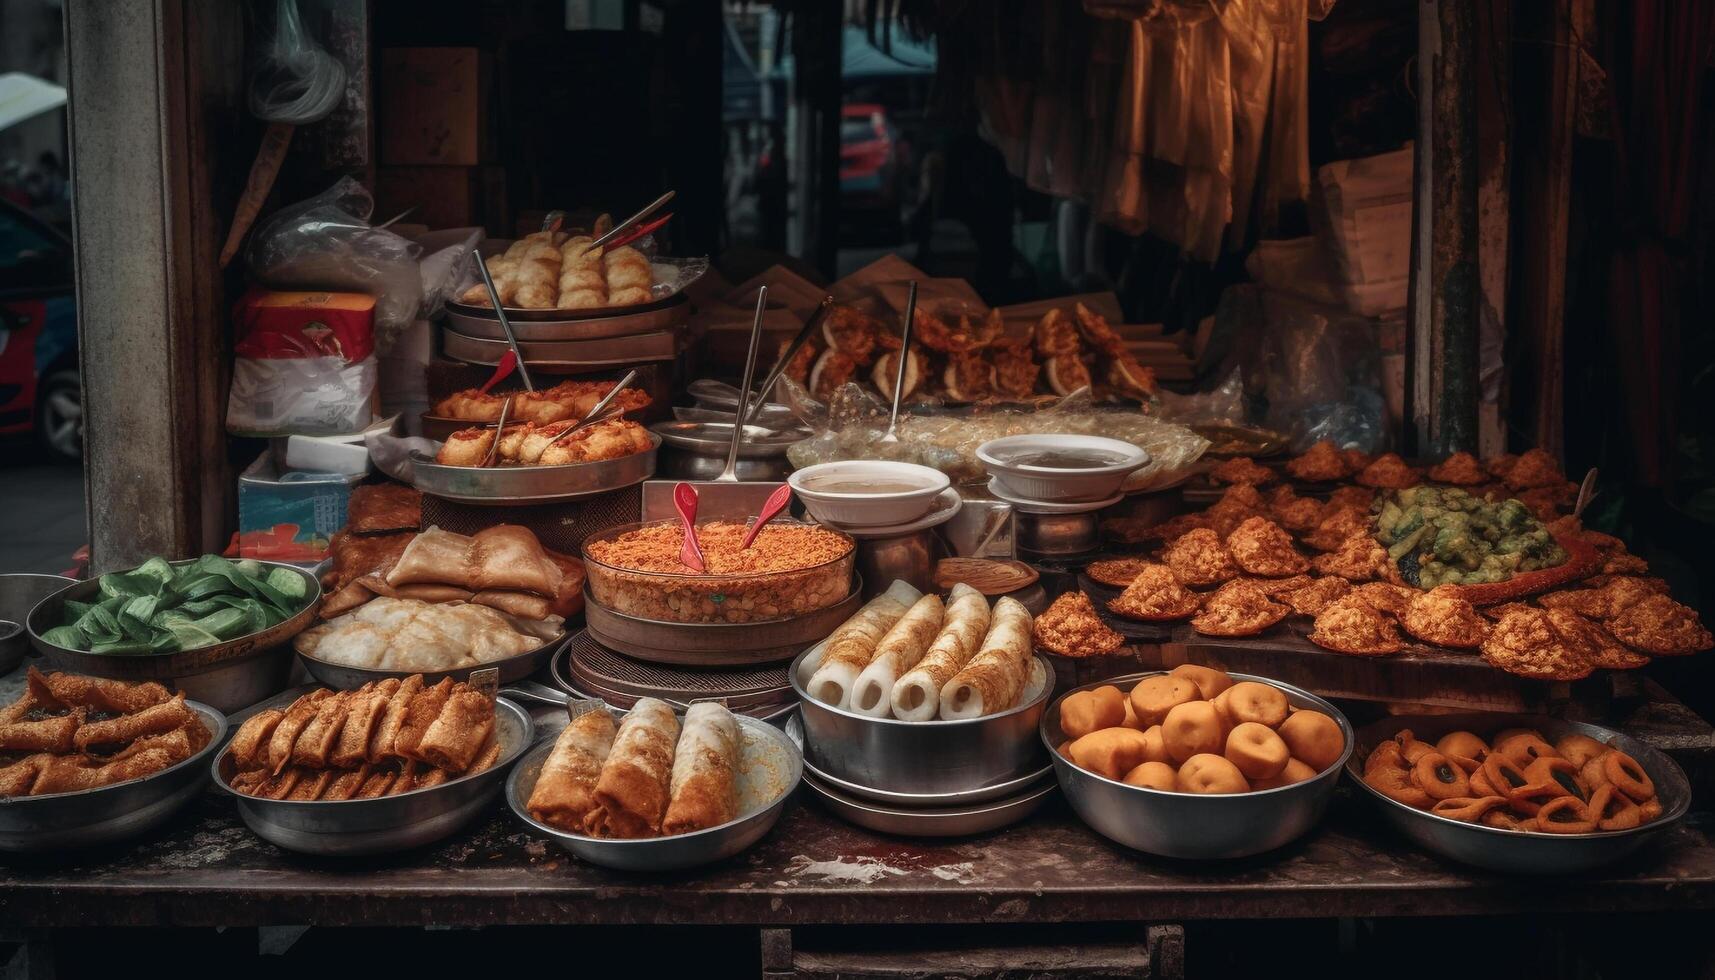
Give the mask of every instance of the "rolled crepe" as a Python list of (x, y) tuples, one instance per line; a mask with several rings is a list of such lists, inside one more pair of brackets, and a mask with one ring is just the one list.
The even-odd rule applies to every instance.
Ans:
[(370, 740), (367, 751), (368, 762), (379, 764), (396, 756), (396, 741), (412, 701), (424, 688), (423, 675), (414, 674), (405, 678), (391, 696)]
[(432, 687), (425, 687), (411, 699), (394, 739), (394, 753), (404, 758), (427, 762), (418, 753), (419, 742), (430, 726), (438, 718), (453, 692), (455, 682), (449, 676)]
[(13, 752), (66, 754), (73, 751), (76, 737), (82, 726), (82, 719), (84, 712), (80, 711), (71, 714), (32, 721), (14, 721), (0, 726), (0, 751)]
[(939, 715), (944, 720), (969, 719), (1006, 710), (1016, 704), (1029, 679), (1032, 652), (1031, 615), (1021, 604), (1009, 597), (1002, 597), (995, 605), (990, 628), (977, 654), (941, 689)]
[(85, 725), (77, 730), (74, 742), (78, 751), (85, 751), (94, 746), (124, 744), (145, 736), (165, 733), (184, 725), (197, 717), (185, 706), (183, 693), (169, 701), (146, 708), (139, 712)]
[(941, 689), (974, 655), (988, 631), (991, 615), (986, 596), (963, 582), (954, 584), (949, 594), (945, 618), (941, 629), (922, 658), (893, 684), (890, 700), (894, 718), (906, 721), (927, 721), (937, 717)]
[(888, 590), (872, 599), (830, 635), (823, 645), (822, 651), (806, 686), (811, 696), (840, 708), (848, 708), (857, 679), (873, 658), (880, 641), (922, 594), (903, 581), (896, 581)]
[(429, 764), (460, 774), (469, 769), (496, 730), (494, 704), (486, 695), (470, 687), (461, 684), (456, 686), (437, 716), (426, 728), (416, 747), (417, 756)]
[(165, 687), (155, 682), (131, 683), (65, 673), (42, 674), (31, 666), (27, 675), (30, 692), (35, 697), (40, 691), (66, 707), (86, 707), (101, 711), (130, 714), (170, 700), (172, 695)]
[(662, 832), (669, 835), (695, 832), (724, 824), (738, 817), (737, 782), (741, 744), (738, 722), (725, 706), (713, 702), (697, 702), (687, 709), (673, 764), (668, 808), (662, 823)]
[(668, 803), (675, 749), (680, 733), (679, 722), (666, 702), (647, 697), (639, 699), (622, 721), (615, 736), (612, 750), (602, 769), (595, 788), (597, 807), (586, 817), (585, 832), (593, 836), (625, 839), (658, 836)]
[(273, 776), (281, 775), (291, 761), (293, 747), (299, 735), (316, 716), (321, 701), (334, 695), (330, 689), (322, 688), (301, 696), (290, 705), (270, 734), (267, 756), (267, 766)]
[(931, 594), (922, 597), (891, 627), (877, 646), (875, 655), (859, 675), (848, 706), (853, 712), (877, 718), (889, 717), (892, 712), (891, 692), (899, 677), (914, 667), (923, 657), (943, 625), (945, 609), (939, 596)]
[(344, 726), (340, 731), (339, 740), (330, 757), (330, 764), (343, 769), (355, 769), (365, 764), (368, 758), (368, 747), (393, 697), (401, 686), (399, 678), (387, 678), (379, 682), (368, 684), (356, 692), (348, 709)]
[(526, 807), (531, 815), (542, 822), (577, 833), (583, 833), (585, 819), (596, 806), (595, 788), (605, 762), (612, 750), (616, 729), (612, 716), (605, 708), (588, 712), (573, 720), (561, 733), (543, 765)]

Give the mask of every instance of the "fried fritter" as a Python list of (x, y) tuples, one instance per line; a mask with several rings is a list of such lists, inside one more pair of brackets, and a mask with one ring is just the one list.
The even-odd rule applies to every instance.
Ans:
[(1397, 619), (1403, 617), (1412, 600), (1420, 594), (1418, 590), (1387, 582), (1370, 582), (1354, 587), (1352, 595), (1370, 605), (1378, 611)]
[(1096, 613), (1088, 596), (1080, 590), (1060, 595), (1049, 608), (1033, 619), (1032, 634), (1036, 646), (1062, 656), (1085, 657), (1110, 654), (1124, 644), (1124, 638), (1104, 624)]
[(1454, 453), (1428, 470), (1427, 475), (1429, 479), (1436, 482), (1464, 486), (1478, 485), (1487, 481), (1488, 475), (1477, 458), (1469, 452), (1460, 451)]
[(1212, 529), (1195, 529), (1177, 538), (1165, 550), (1162, 557), (1168, 567), (1183, 584), (1191, 586), (1204, 586), (1215, 585), (1237, 577), (1240, 571), (1219, 535)]
[(1329, 494), (1328, 503), (1330, 508), (1341, 507), (1354, 508), (1367, 513), (1376, 498), (1376, 491), (1370, 488), (1348, 484), (1336, 488)]
[(1607, 628), (1619, 641), (1636, 650), (1659, 656), (1686, 655), (1715, 647), (1715, 639), (1701, 623), (1697, 612), (1665, 595), (1652, 594), (1628, 606), (1606, 622)]
[(1330, 440), (1321, 440), (1310, 447), (1307, 451), (1287, 462), (1285, 468), (1288, 474), (1295, 479), (1306, 482), (1334, 482), (1348, 477), (1352, 472), (1343, 456)]
[(1103, 519), (1101, 526), (1102, 531), (1109, 539), (1123, 544), (1134, 545), (1160, 541), (1169, 543), (1193, 529), (1212, 526), (1210, 520), (1201, 512), (1178, 515), (1161, 522), (1151, 522), (1145, 519), (1124, 517)]
[(1227, 536), (1226, 544), (1235, 564), (1246, 573), (1266, 577), (1284, 577), (1306, 572), (1310, 566), (1308, 560), (1296, 550), (1292, 538), (1275, 523), (1263, 517), (1253, 517), (1245, 520)]
[(1273, 520), (1288, 531), (1296, 533), (1307, 533), (1313, 531), (1324, 517), (1327, 509), (1325, 504), (1313, 498), (1296, 496), (1290, 485), (1281, 485), (1275, 492), (1270, 494), (1267, 502), (1268, 514)]
[(1588, 676), (1595, 668), (1578, 648), (1568, 643), (1554, 627), (1545, 611), (1524, 607), (1509, 611), (1497, 622), (1481, 645), (1482, 656), (1491, 666), (1526, 678), (1556, 680), (1575, 680)]
[(1331, 507), (1325, 512), (1323, 519), (1312, 533), (1304, 537), (1304, 544), (1319, 551), (1335, 551), (1341, 548), (1353, 534), (1360, 533), (1367, 535), (1371, 532), (1373, 520), (1367, 508), (1361, 509), (1347, 506)]
[(1257, 463), (1249, 457), (1240, 456), (1226, 460), (1214, 466), (1208, 474), (1212, 482), (1224, 484), (1259, 486), (1268, 484), (1277, 480), (1278, 476), (1274, 471)]
[(1389, 489), (1405, 489), (1416, 485), (1422, 481), (1422, 472), (1408, 465), (1398, 454), (1389, 452), (1375, 459), (1355, 475), (1355, 482), (1365, 486)]
[(1245, 508), (1260, 510), (1265, 507), (1265, 501), (1260, 491), (1254, 485), (1239, 483), (1228, 487), (1212, 507)]
[(1609, 555), (1602, 566), (1601, 572), (1610, 575), (1626, 575), (1635, 576), (1647, 574), (1650, 566), (1646, 560), (1622, 549)]
[(1520, 601), (1514, 601), (1486, 607), (1479, 610), (1480, 614), (1491, 620), (1497, 621), (1505, 617), (1508, 613), (1518, 610), (1535, 610), (1528, 603)]
[(1351, 585), (1343, 577), (1325, 576), (1314, 580), (1307, 586), (1279, 594), (1279, 599), (1291, 607), (1296, 614), (1313, 617), (1319, 614), (1330, 604), (1351, 592)]
[(1310, 575), (1300, 574), (1283, 578), (1276, 578), (1245, 576), (1241, 578), (1256, 588), (1265, 595), (1272, 597), (1281, 596), (1285, 593), (1309, 586), (1314, 580)]
[(1128, 586), (1143, 568), (1154, 563), (1141, 559), (1129, 558), (1094, 561), (1087, 565), (1084, 572), (1092, 580), (1101, 584), (1123, 589)]
[(1483, 460), (1482, 464), (1485, 471), (1491, 478), (1498, 481), (1503, 480), (1517, 462), (1519, 457), (1515, 454), (1503, 453)]
[(1289, 607), (1273, 601), (1248, 581), (1232, 581), (1223, 586), (1208, 597), (1201, 612), (1191, 620), (1191, 625), (1201, 633), (1220, 636), (1249, 636), (1258, 634), (1285, 618), (1290, 612)]
[(1383, 578), (1389, 562), (1387, 551), (1376, 542), (1368, 530), (1353, 532), (1338, 549), (1312, 558), (1312, 568), (1321, 575), (1335, 576), (1354, 582), (1363, 582)]
[(1372, 462), (1376, 458), (1354, 447), (1340, 449), (1340, 454), (1350, 471), (1354, 474), (1358, 473)]
[(1396, 627), (1367, 603), (1355, 596), (1349, 595), (1329, 604), (1316, 616), (1313, 628), (1308, 637), (1312, 642), (1336, 652), (1364, 656), (1382, 656), (1398, 652), (1403, 646)]
[(1489, 632), (1489, 625), (1460, 594), (1456, 587), (1440, 586), (1432, 590), (1415, 595), (1408, 604), (1400, 621), (1406, 632), (1418, 640), (1439, 646), (1466, 649), (1479, 647)]
[(1510, 489), (1519, 490), (1547, 487), (1566, 482), (1566, 477), (1557, 460), (1543, 449), (1535, 448), (1520, 455), (1504, 474), (1497, 474)]
[(1613, 619), (1626, 609), (1647, 597), (1664, 592), (1652, 580), (1625, 576), (1608, 579), (1598, 588), (1552, 592), (1539, 597), (1538, 602), (1546, 608), (1563, 608), (1601, 620)]
[(1646, 665), (1650, 659), (1647, 655), (1633, 651), (1622, 644), (1604, 627), (1578, 613), (1565, 609), (1549, 609), (1546, 613), (1551, 625), (1567, 644), (1576, 649), (1594, 667), (1620, 670), (1637, 668)]
[(1122, 594), (1107, 604), (1109, 610), (1123, 617), (1146, 621), (1172, 621), (1189, 617), (1201, 607), (1202, 597), (1186, 589), (1165, 565), (1150, 564), (1141, 570)]

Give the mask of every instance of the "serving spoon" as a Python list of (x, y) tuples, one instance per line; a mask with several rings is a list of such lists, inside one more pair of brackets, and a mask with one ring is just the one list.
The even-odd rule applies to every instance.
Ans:
[(706, 567), (696, 535), (695, 522), (698, 505), (698, 496), (694, 487), (686, 482), (680, 482), (675, 486), (673, 495), (675, 508), (681, 520), (683, 532), (680, 554), (680, 563), (698, 573), (704, 572)]
[(765, 525), (784, 510), (792, 500), (792, 488), (788, 485), (782, 485), (771, 494), (761, 509), (755, 521), (742, 541), (740, 550), (747, 550)]

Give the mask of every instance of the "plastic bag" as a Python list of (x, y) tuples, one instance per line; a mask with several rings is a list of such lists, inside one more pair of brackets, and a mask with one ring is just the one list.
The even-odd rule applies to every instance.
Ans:
[(360, 432), (372, 422), (372, 397), (378, 380), (372, 333), (373, 299), (357, 294), (250, 292), (240, 299), (233, 314), (240, 333), (235, 353), (226, 424), (231, 433), (248, 436), (333, 435)]
[(370, 227), (368, 219), (373, 210), (373, 198), (361, 183), (345, 176), (323, 193), (278, 211), (254, 231), (246, 248), (246, 262), (253, 277), (267, 287), (289, 289), (313, 289), (362, 292), (375, 297), (374, 331), (376, 345), (385, 353), (396, 338), (418, 316), (426, 295), (418, 263), (421, 246), (388, 230)]

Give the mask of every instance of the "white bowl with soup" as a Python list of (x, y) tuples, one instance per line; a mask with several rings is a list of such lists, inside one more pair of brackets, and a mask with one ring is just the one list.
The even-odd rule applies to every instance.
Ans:
[(1118, 494), (1127, 476), (1149, 463), (1149, 454), (1136, 445), (1116, 439), (1076, 434), (1029, 434), (993, 439), (978, 446), (977, 457), (1005, 491), (1019, 497), (1046, 502), (1081, 502), (1103, 500)]
[(813, 465), (793, 472), (787, 481), (811, 515), (821, 522), (852, 527), (890, 527), (908, 524), (925, 516), (950, 485), (949, 478), (939, 470), (916, 464), (890, 461), (846, 460)]

